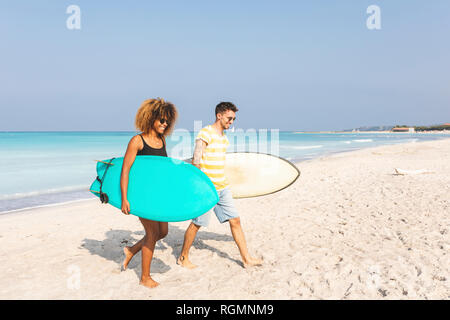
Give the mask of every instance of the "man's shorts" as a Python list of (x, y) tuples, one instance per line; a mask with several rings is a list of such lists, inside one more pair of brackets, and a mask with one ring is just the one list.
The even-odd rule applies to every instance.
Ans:
[(206, 213), (192, 220), (193, 223), (199, 226), (207, 227), (209, 224), (212, 210), (213, 211), (221, 224), (233, 218), (239, 217), (238, 213), (234, 205), (233, 201), (232, 194), (228, 187), (224, 189), (217, 191), (219, 197), (219, 201), (215, 207)]

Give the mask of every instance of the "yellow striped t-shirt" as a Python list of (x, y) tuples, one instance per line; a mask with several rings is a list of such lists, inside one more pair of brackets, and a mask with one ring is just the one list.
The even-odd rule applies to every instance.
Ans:
[(210, 178), (217, 190), (221, 190), (228, 186), (228, 183), (225, 176), (225, 158), (226, 150), (229, 144), (228, 139), (225, 134), (219, 135), (210, 125), (200, 130), (200, 131), (196, 139), (202, 139), (207, 145), (203, 152), (200, 164), (201, 170)]

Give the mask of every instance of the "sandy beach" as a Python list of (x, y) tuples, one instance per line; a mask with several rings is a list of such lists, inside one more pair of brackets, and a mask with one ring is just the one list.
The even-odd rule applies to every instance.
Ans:
[[(143, 236), (143, 229), (137, 217), (124, 215), (111, 205), (102, 205), (99, 200), (91, 200), (0, 215), (0, 299), (373, 299), (450, 299), (449, 273), (450, 259), (450, 139), (436, 141), (412, 143), (380, 147), (332, 155), (296, 164), (302, 173), (295, 184), (281, 192), (258, 198), (235, 200), (251, 254), (265, 259), (263, 266), (244, 269), (227, 223), (222, 225), (213, 217), (209, 228), (201, 228), (191, 251), (191, 261), (200, 266), (192, 271), (176, 265), (176, 259), (181, 249), (184, 232), (190, 222), (170, 223), (168, 236), (157, 243), (152, 266), (152, 277), (161, 284), (152, 290), (139, 285), (142, 256), (136, 255), (126, 271), (120, 271), (124, 246), (133, 244)], [(395, 167), (411, 173), (402, 175), (395, 174)]]

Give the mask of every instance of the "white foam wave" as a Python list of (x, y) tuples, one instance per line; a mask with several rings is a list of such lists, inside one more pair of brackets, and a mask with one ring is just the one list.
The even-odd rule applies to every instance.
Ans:
[(316, 149), (321, 148), (324, 146), (322, 145), (313, 145), (311, 146), (283, 146), (283, 147), (291, 149), (300, 150)]
[(373, 142), (373, 139), (354, 139), (356, 140), (351, 140), (354, 142)]
[(83, 185), (79, 185), (77, 186), (73, 186), (65, 187), (50, 189), (35, 191), (22, 193), (6, 194), (0, 195), (0, 200), (9, 200), (18, 199), (36, 196), (52, 194), (60, 193), (64, 192), (79, 191), (88, 190), (89, 186)]
[(90, 200), (95, 200), (96, 198), (95, 199), (89, 198), (83, 198), (85, 199), (80, 199), (67, 201), (63, 202), (48, 204), (22, 208), (18, 209), (15, 209), (7, 211), (1, 211), (0, 214), (6, 214), (11, 213), (28, 210), (40, 208), (57, 206), (62, 205), (73, 203), (75, 203)]

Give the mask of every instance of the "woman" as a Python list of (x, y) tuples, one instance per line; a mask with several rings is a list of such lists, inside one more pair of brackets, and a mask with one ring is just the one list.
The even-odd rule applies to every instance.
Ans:
[[(127, 193), (129, 178), (129, 173), (136, 157), (140, 155), (150, 155), (163, 156), (167, 157), (165, 137), (170, 134), (173, 129), (177, 116), (177, 110), (173, 104), (162, 99), (146, 99), (142, 104), (137, 113), (135, 121), (135, 127), (143, 133), (133, 137), (129, 143), (124, 158), (121, 176), (122, 208), (122, 212), (128, 215), (132, 210), (132, 206), (127, 199)], [(168, 223), (139, 218), (145, 230), (145, 236), (133, 246), (124, 248), (125, 258), (123, 264), (123, 269), (127, 268), (128, 264), (134, 255), (142, 249), (142, 272), (140, 284), (151, 288), (155, 287), (160, 284), (153, 280), (150, 275), (150, 267), (156, 242), (166, 236), (168, 232)]]

